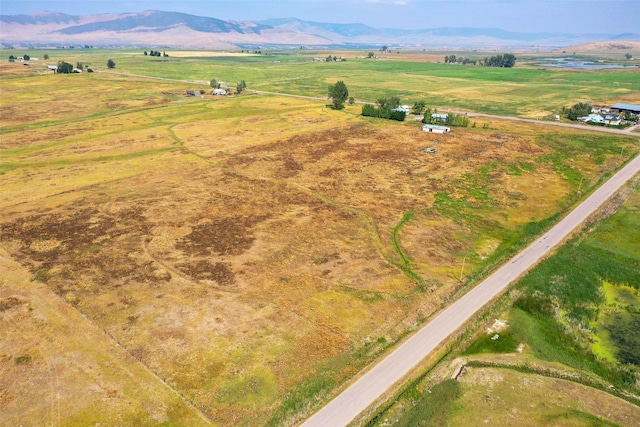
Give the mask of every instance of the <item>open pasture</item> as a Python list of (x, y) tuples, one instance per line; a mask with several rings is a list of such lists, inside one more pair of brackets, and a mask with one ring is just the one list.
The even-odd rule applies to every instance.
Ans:
[[(492, 120), (485, 129), (456, 129), (446, 136), (422, 133), (418, 123), (392, 123), (359, 117), (358, 105), (336, 112), (317, 101), (247, 93), (237, 97), (183, 97), (184, 90), (198, 88), (192, 84), (96, 72), (65, 76), (31, 71), (19, 64), (3, 64), (0, 139), (0, 245), (21, 266), (2, 274), (0, 321), (12, 325), (11, 339), (3, 338), (0, 363), (9, 368), (0, 379), (3, 413), (18, 423), (46, 417), (59, 424), (96, 422), (92, 415), (103, 410), (105, 400), (122, 415), (121, 423), (150, 424), (159, 420), (181, 424), (204, 419), (219, 425), (288, 424), (304, 416), (359, 371), (431, 315), (470, 278), (482, 274), (578, 198), (577, 190), (586, 191), (638, 149), (636, 139), (556, 130)], [(380, 94), (359, 72), (378, 63), (351, 64), (269, 63), (264, 59), (242, 58), (242, 62), (156, 62), (116, 52), (76, 53), (79, 60), (113, 57), (119, 72), (204, 81), (229, 75), (231, 81), (256, 77), (255, 88), (323, 96), (327, 83), (343, 77), (348, 86)], [(48, 378), (78, 385), (78, 389), (59, 388), (58, 400), (71, 399), (85, 391), (92, 397), (85, 407), (51, 412), (50, 406), (37, 406), (23, 419), (31, 397), (19, 391), (32, 373), (56, 362), (71, 364), (76, 354), (84, 355), (76, 376)], [(136, 391), (137, 374), (111, 381), (109, 387), (96, 388), (103, 369), (112, 369), (80, 344), (104, 339), (126, 352), (117, 356), (146, 372), (147, 396)], [(404, 74), (386, 63), (376, 72), (380, 87), (407, 90), (405, 79), (419, 79), (423, 70)], [(52, 318), (40, 301), (81, 314), (76, 331)], [(40, 321), (47, 324), (48, 338), (34, 343), (14, 325), (23, 318), (34, 335)], [(291, 75), (305, 76), (301, 86), (288, 86), (284, 81)], [(139, 394), (141, 404), (122, 410)], [(88, 332), (91, 327), (104, 332), (103, 338)], [(42, 374), (38, 384), (54, 388)], [(430, 146), (439, 148), (437, 155), (423, 152)], [(472, 79), (457, 81), (475, 87)]]
[[(326, 96), (328, 85), (343, 79), (356, 100), (372, 102), (383, 96), (399, 96), (403, 102), (410, 104), (423, 99), (430, 107), (534, 118), (546, 118), (580, 101), (587, 101), (599, 104), (618, 102), (640, 103), (640, 83), (637, 70), (585, 70), (547, 69), (516, 66), (512, 68), (493, 68), (434, 63), (434, 52), (395, 54), (391, 52), (378, 59), (366, 59), (366, 52), (320, 51), (266, 52), (262, 55), (196, 52), (189, 56), (188, 52), (178, 51), (175, 57), (168, 51), (169, 57), (144, 57), (143, 51), (74, 50), (49, 51), (50, 62), (55, 63), (61, 59), (73, 63), (80, 61), (104, 71), (107, 59), (112, 58), (117, 65), (113, 72), (127, 73), (208, 83), (212, 78), (234, 87), (238, 81), (245, 80), (249, 89), (322, 97)], [(329, 54), (344, 58), (347, 62), (311, 62), (313, 57), (326, 58)], [(469, 52), (479, 57), (491, 55), (496, 53)], [(42, 56), (44, 52), (34, 51), (32, 56)], [(441, 52), (442, 62), (446, 52)]]

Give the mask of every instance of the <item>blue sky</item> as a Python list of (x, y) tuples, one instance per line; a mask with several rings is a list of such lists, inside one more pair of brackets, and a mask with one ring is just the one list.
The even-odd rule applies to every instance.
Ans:
[(176, 0), (136, 1), (114, 0), (79, 0), (71, 1), (49, 0), (22, 0), (18, 1), (0, 0), (0, 15), (30, 14), (47, 10), (75, 15), (102, 13), (140, 12), (146, 10), (174, 11), (229, 20), (257, 20), (271, 18), (293, 17), (320, 22), (343, 23), (360, 23), (379, 28), (403, 28), (416, 29), (446, 27), (498, 28), (514, 31), (537, 32), (601, 33), (614, 34), (629, 32), (640, 33), (640, 0), (407, 0)]

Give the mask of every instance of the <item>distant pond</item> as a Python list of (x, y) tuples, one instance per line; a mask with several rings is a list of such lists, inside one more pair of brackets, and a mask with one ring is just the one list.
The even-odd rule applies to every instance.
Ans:
[(640, 68), (636, 65), (612, 64), (608, 64), (591, 61), (578, 60), (570, 57), (563, 57), (561, 58), (544, 58), (539, 62), (534, 65), (550, 67), (582, 69), (611, 69), (634, 68)]

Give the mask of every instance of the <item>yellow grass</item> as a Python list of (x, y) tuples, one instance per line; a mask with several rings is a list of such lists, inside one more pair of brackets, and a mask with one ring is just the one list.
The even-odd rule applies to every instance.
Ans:
[(594, 426), (594, 418), (624, 426), (636, 425), (640, 417), (640, 408), (621, 399), (583, 385), (563, 380), (521, 373), (505, 369), (477, 368), (468, 368), (462, 376), (461, 381), (464, 392), (463, 397), (457, 401), (457, 409), (449, 421), (451, 426), (465, 426), (473, 424), (533, 426), (546, 425), (571, 426)]
[[(292, 391), (330, 365), (337, 382), (347, 381), (382, 348), (364, 346), (383, 336), (392, 342), (434, 312), (445, 299), (460, 287), (460, 260), (469, 254), (487, 259), (500, 243), (466, 224), (438, 214), (433, 207), (437, 191), (468, 197), (451, 183), (491, 163), (527, 160), (550, 149), (536, 145), (537, 128), (496, 123), (491, 130), (456, 130), (447, 136), (422, 133), (418, 124), (383, 122), (325, 108), (325, 102), (270, 96), (183, 98), (184, 84), (132, 79), (110, 75), (88, 76), (21, 75), (19, 69), (0, 67), (4, 77), (0, 149), (0, 241), (4, 258), (2, 298), (18, 297), (27, 301), (0, 311), (3, 330), (8, 330), (2, 356), (1, 396), (14, 424), (44, 420), (53, 424), (123, 423), (144, 424), (154, 420), (194, 426), (204, 418), (219, 425), (264, 424)], [(491, 218), (506, 230), (551, 216), (571, 188), (545, 165), (516, 177), (499, 168), (490, 181), (491, 197), (497, 201)], [(390, 233), (408, 211), (416, 215), (399, 233), (400, 245), (429, 289), (422, 289), (400, 269)], [(55, 360), (61, 374), (49, 376), (45, 360)], [(423, 153), (439, 139), (438, 155)], [(506, 144), (496, 145), (502, 132), (511, 135)], [(15, 364), (16, 358), (29, 355), (29, 365)], [(481, 266), (469, 263), (465, 277)], [(585, 166), (585, 174), (601, 173)], [(60, 388), (60, 398), (49, 393)], [(73, 404), (86, 394), (83, 404)]]

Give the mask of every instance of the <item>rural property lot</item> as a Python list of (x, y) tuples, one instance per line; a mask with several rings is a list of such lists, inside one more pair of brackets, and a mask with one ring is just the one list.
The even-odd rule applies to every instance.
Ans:
[[(338, 387), (417, 327), (474, 276), (480, 275), (576, 200), (577, 189), (586, 191), (637, 151), (636, 139), (545, 129), (530, 125), (489, 122), (486, 129), (460, 129), (446, 135), (424, 134), (417, 123), (385, 123), (360, 117), (355, 106), (343, 113), (327, 109), (322, 102), (273, 96), (183, 98), (184, 84), (104, 74), (73, 76), (34, 74), (14, 64), (0, 65), (3, 91), (0, 137), (0, 259), (0, 322), (7, 333), (0, 343), (0, 403), (4, 417), (15, 424), (43, 419), (55, 424), (85, 424), (95, 422), (134, 424), (212, 422), (219, 425), (286, 424), (304, 418)], [(34, 394), (21, 392), (28, 386), (43, 393), (34, 406)], [(68, 404), (86, 395), (85, 407)], [(437, 147), (437, 154), (425, 153), (426, 147)]]

